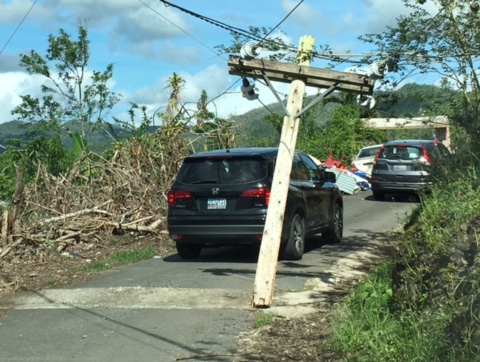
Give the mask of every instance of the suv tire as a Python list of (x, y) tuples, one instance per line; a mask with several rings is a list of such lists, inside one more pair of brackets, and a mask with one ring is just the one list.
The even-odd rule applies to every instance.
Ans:
[(343, 208), (339, 203), (335, 203), (333, 207), (332, 219), (331, 220), (330, 225), (327, 231), (322, 234), (330, 243), (340, 243), (342, 239), (343, 235)]
[(296, 213), (292, 219), (291, 225), (290, 232), (283, 251), (283, 259), (288, 260), (301, 260), (304, 252), (305, 242), (305, 223), (304, 219), (300, 214)]
[(202, 246), (200, 245), (194, 244), (178, 243), (177, 241), (176, 246), (177, 252), (181, 258), (186, 259), (192, 259), (197, 258), (200, 254), (202, 250)]

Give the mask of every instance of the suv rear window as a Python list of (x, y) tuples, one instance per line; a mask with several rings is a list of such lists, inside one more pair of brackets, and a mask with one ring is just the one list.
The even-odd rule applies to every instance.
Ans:
[(381, 153), (379, 154), (379, 158), (394, 159), (401, 159), (405, 160), (412, 159), (419, 159), (423, 154), (422, 150), (418, 147), (411, 146), (407, 146), (401, 145), (403, 146), (389, 146), (385, 147)]
[(213, 158), (187, 158), (182, 165), (177, 178), (178, 182), (189, 184), (225, 184), (246, 183), (261, 180), (267, 176), (267, 163), (265, 159), (259, 158), (238, 158), (240, 157), (230, 158), (217, 157)]

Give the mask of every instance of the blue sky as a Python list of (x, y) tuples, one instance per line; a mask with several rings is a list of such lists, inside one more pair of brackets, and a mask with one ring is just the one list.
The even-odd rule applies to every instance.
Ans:
[[(14, 119), (10, 112), (19, 102), (19, 94), (38, 95), (41, 79), (29, 76), (18, 65), (21, 54), (26, 54), (32, 49), (44, 55), (47, 48), (47, 39), (50, 34), (57, 35), (61, 27), (76, 38), (79, 20), (88, 28), (92, 53), (90, 69), (102, 71), (111, 62), (114, 66), (114, 78), (111, 85), (112, 90), (122, 95), (122, 102), (113, 112), (114, 117), (122, 115), (130, 101), (148, 106), (150, 114), (165, 105), (169, 95), (165, 85), (168, 79), (174, 72), (186, 81), (182, 94), (182, 103), (193, 104), (198, 100), (201, 90), (205, 89), (210, 99), (216, 98), (209, 108), (220, 117), (242, 114), (251, 109), (263, 106), (257, 101), (249, 101), (241, 97), (238, 76), (228, 75), (227, 57), (216, 54), (213, 47), (221, 44), (230, 45), (232, 38), (228, 31), (208, 23), (156, 0), (0, 0), (0, 73), (0, 123)], [(395, 24), (395, 18), (406, 11), (400, 0), (304, 0), (279, 28), (295, 46), (303, 35), (315, 36), (315, 46), (329, 44), (335, 53), (363, 53), (371, 51), (356, 38), (367, 33), (381, 32), (386, 26)], [(169, 0), (174, 4), (199, 14), (245, 30), (250, 26), (271, 28), (281, 22), (298, 4), (300, 0)], [(256, 83), (263, 104), (273, 103), (275, 99), (270, 90)], [(275, 88), (281, 93), (288, 93), (288, 84), (276, 84)], [(311, 65), (315, 67), (325, 66), (314, 61)]]

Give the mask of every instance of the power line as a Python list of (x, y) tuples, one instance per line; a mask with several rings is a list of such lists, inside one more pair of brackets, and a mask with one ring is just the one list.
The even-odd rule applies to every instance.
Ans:
[[(165, 0), (159, 0), (166, 6), (170, 6), (176, 8), (181, 11), (219, 27), (230, 32), (244, 37), (251, 40), (258, 42), (259, 45), (266, 42), (279, 47), (278, 51), (284, 50), (297, 53), (297, 48), (294, 46), (288, 46), (283, 43), (267, 38), (278, 27), (302, 4), (304, 0), (302, 0), (266, 35), (263, 38), (246, 30), (232, 26), (205, 16), (171, 3)], [(313, 59), (336, 60), (339, 58), (361, 58), (378, 56), (379, 57), (388, 57), (388, 54), (369, 53), (349, 54), (350, 53), (337, 54), (329, 52), (327, 53), (317, 52), (313, 51), (311, 55)], [(425, 55), (409, 53), (405, 52), (406, 53), (396, 53), (399, 55), (410, 56), (414, 55), (419, 58), (432, 59), (440, 58), (441, 59), (461, 57), (461, 54), (447, 56)], [(441, 11), (439, 11), (428, 23), (424, 25), (423, 29), (426, 29), (434, 19), (440, 15)], [(349, 62), (353, 64), (360, 64), (360, 61), (349, 59)], [(221, 56), (219, 54), (212, 50), (217, 56)]]
[(163, 2), (166, 7), (169, 6), (176, 8), (181, 11), (195, 17), (224, 29), (237, 34), (245, 36), (254, 40), (261, 41), (261, 38), (250, 32), (246, 30), (238, 28), (232, 26), (208, 17), (202, 15), (189, 10), (179, 6), (171, 3), (165, 0), (158, 0)]
[(240, 80), (240, 78), (237, 79), (237, 80), (224, 91), (218, 95), (207, 102), (208, 103), (214, 102), (216, 99), (223, 95), (228, 93), (228, 91), (236, 85)]
[(248, 39), (255, 41), (259, 44), (266, 42), (279, 46), (279, 50), (288, 50), (294, 52), (298, 50), (293, 46), (285, 46), (285, 44), (271, 39), (266, 39), (269, 35), (285, 21), (298, 7), (305, 0), (301, 0), (287, 15), (284, 19), (280, 22), (263, 38), (251, 32), (216, 20), (205, 16), (171, 3), (165, 0), (158, 0), (165, 4), (165, 6), (169, 6), (174, 7), (183, 12), (200, 19), (230, 32), (238, 35), (243, 36)]
[(193, 39), (206, 48), (211, 51), (217, 56), (225, 60), (226, 60), (223, 56), (202, 42), (186, 31), (168, 19), (162, 15), (157, 11), (141, 0), (137, 0), (152, 11), (154, 12), (165, 20)]
[[(292, 46), (286, 46), (283, 42), (279, 42), (271, 39), (266, 38), (287, 19), (303, 2), (305, 0), (302, 0), (266, 35), (263, 38), (249, 31), (236, 27), (227, 24), (202, 15), (177, 5), (171, 3), (165, 0), (159, 0), (166, 6), (170, 6), (175, 8), (192, 16), (228, 31), (254, 41), (258, 42), (259, 45), (266, 42), (278, 46), (280, 50), (285, 50), (297, 53), (296, 47)], [(335, 57), (335, 54), (329, 54), (313, 52), (311, 57), (318, 58), (331, 59)], [(344, 55), (348, 57), (352, 55)], [(181, 30), (185, 32), (182, 28)]]
[(267, 33), (259, 44), (259, 47), (265, 39), (286, 20), (298, 7), (302, 4), (304, 0), (301, 0), (283, 19), (273, 28), (271, 29), (269, 33)]
[(16, 33), (27, 17), (37, 2), (37, 0), (35, 0), (17, 27), (12, 34), (3, 47), (0, 51), (0, 55), (2, 54), (4, 50), (10, 42)]

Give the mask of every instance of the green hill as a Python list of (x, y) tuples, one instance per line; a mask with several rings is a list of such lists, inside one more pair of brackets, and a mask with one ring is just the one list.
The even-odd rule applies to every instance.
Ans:
[[(376, 110), (378, 117), (414, 117), (422, 115), (422, 111), (438, 108), (445, 100), (445, 92), (441, 88), (429, 85), (407, 84), (392, 94), (384, 94), (380, 92), (375, 95), (378, 102)], [(278, 102), (259, 107), (239, 115), (231, 117), (235, 129), (237, 146), (262, 146), (278, 144), (279, 134), (274, 126), (266, 118), (275, 115), (281, 120), (285, 113), (284, 107)], [(4, 150), (9, 140), (14, 139), (29, 141), (40, 135), (47, 135), (51, 133), (35, 130), (30, 123), (18, 121), (13, 121), (0, 124), (0, 154)], [(111, 146), (114, 139), (123, 139), (132, 133), (112, 124), (110, 130), (100, 129), (88, 134), (87, 141), (93, 151), (101, 151)], [(340, 105), (341, 95), (334, 93), (325, 99), (324, 104), (314, 108), (315, 127), (323, 127), (331, 118), (332, 111)], [(62, 131), (61, 138), (64, 146), (70, 148), (73, 142), (66, 131)], [(63, 125), (71, 132), (80, 131), (80, 125), (72, 123)], [(305, 100), (304, 105), (316, 98), (312, 96)], [(152, 126), (152, 133), (157, 128)]]
[[(47, 137), (54, 133), (47, 131), (41, 131), (37, 129), (31, 124), (27, 122), (17, 121), (12, 121), (0, 124), (0, 153), (2, 153), (10, 140), (19, 140), (27, 142), (43, 135)], [(120, 127), (113, 126), (108, 131), (104, 129), (99, 129), (89, 133), (87, 136), (87, 141), (93, 151), (101, 151), (110, 147), (114, 139), (122, 139), (131, 134), (131, 132)], [(72, 123), (64, 124), (65, 128), (60, 134), (63, 145), (68, 148), (72, 148), (72, 140), (68, 133), (69, 132), (77, 133), (81, 129), (79, 124)]]

